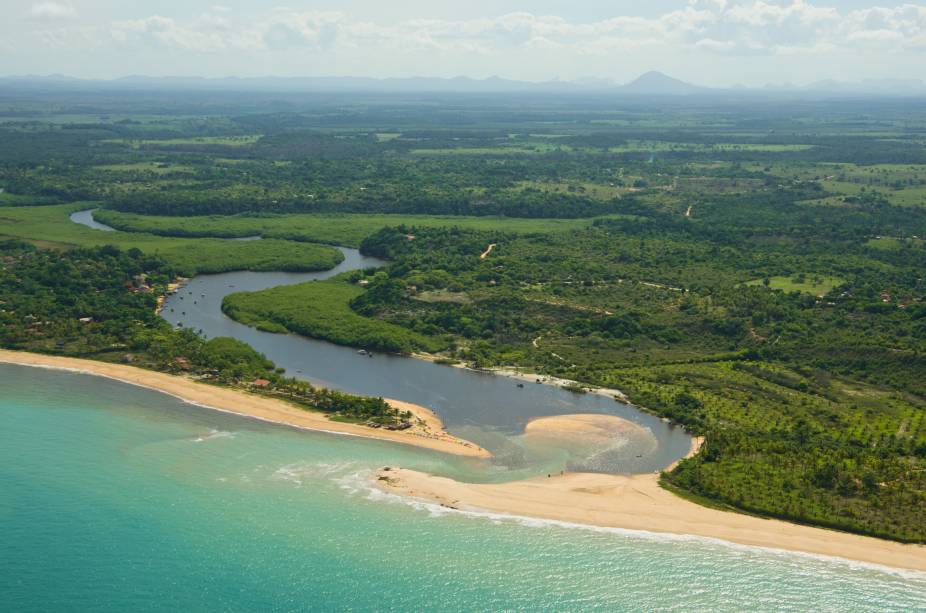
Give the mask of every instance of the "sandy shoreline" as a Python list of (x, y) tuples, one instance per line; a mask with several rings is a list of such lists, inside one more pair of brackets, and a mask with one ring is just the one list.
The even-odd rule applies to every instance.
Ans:
[(546, 519), (590, 526), (712, 538), (737, 544), (833, 557), (883, 566), (926, 572), (926, 546), (905, 544), (704, 507), (679, 497), (660, 487), (655, 474), (625, 476), (585, 473), (571, 473), (502, 484), (470, 484), (411, 470), (392, 468), (379, 471), (376, 484), (385, 491), (424, 500), (463, 511), (485, 511), (513, 516)]
[(386, 399), (394, 407), (411, 411), (419, 421), (418, 425), (406, 431), (391, 431), (329, 420), (324, 414), (304, 410), (282, 401), (240, 391), (197, 382), (183, 377), (143, 369), (131, 366), (81, 359), (5, 350), (0, 349), (0, 363), (7, 363), (76, 371), (109, 378), (162, 392), (202, 407), (304, 429), (350, 435), (411, 445), (456, 455), (485, 458), (490, 456), (489, 452), (475, 444), (453, 436), (446, 432), (440, 419), (429, 409), (409, 403)]
[[(574, 473), (501, 484), (470, 484), (411, 470), (394, 468), (378, 472), (378, 486), (389, 492), (430, 501), (461, 510), (486, 511), (517, 516), (555, 520), (584, 525), (713, 538), (738, 544), (822, 555), (880, 565), (926, 572), (926, 546), (901, 544), (895, 542), (707, 508), (681, 498), (660, 487), (657, 474), (622, 476), (586, 473)], [(322, 414), (305, 411), (278, 400), (196, 382), (185, 378), (129, 366), (73, 358), (0, 350), (0, 362), (83, 372), (163, 392), (202, 407), (304, 429), (351, 435), (412, 445), (456, 455), (488, 458), (488, 451), (448, 434), (437, 416), (427, 408), (387, 399), (395, 407), (410, 410), (422, 422), (412, 431), (392, 432), (332, 421)], [(594, 436), (606, 425), (599, 416), (559, 416), (533, 426), (571, 436), (588, 434)], [(693, 438), (691, 453), (697, 452), (701, 441)]]

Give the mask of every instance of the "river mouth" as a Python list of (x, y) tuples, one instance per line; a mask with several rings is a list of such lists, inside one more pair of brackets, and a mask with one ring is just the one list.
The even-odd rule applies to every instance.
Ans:
[[(690, 452), (691, 439), (684, 429), (606, 395), (577, 393), (549, 385), (523, 382), (513, 378), (447, 366), (405, 356), (360, 353), (355, 349), (294, 335), (264, 332), (231, 320), (221, 311), (222, 299), (230, 293), (258, 291), (272, 287), (320, 280), (351, 270), (383, 267), (385, 261), (361, 255), (357, 249), (339, 247), (345, 260), (329, 271), (301, 273), (245, 271), (196, 276), (166, 298), (160, 315), (172, 325), (187, 327), (209, 338), (220, 336), (234, 337), (252, 346), (286, 370), (286, 374), (319, 385), (355, 394), (388, 397), (428, 407), (438, 415), (452, 434), (471, 441), (493, 452), (492, 467), (513, 477), (563, 470), (578, 470), (622, 474), (635, 474), (660, 471)], [(532, 419), (573, 414), (603, 414), (621, 418), (637, 426), (616, 432), (614, 444), (603, 453), (597, 447), (591, 457), (586, 446), (546, 445), (524, 436), (526, 426)], [(114, 229), (93, 220), (91, 210), (72, 214), (71, 221), (105, 231)]]

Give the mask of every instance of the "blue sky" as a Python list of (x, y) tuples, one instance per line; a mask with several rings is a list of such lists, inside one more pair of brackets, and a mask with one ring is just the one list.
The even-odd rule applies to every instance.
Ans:
[(705, 85), (805, 83), (821, 79), (926, 78), (926, 4), (883, 0), (685, 0), (611, 1), (497, 0), (437, 1), (329, 0), (274, 2), (243, 0), (129, 2), (110, 0), (0, 0), (0, 74), (61, 74), (107, 78), (130, 74), (208, 76), (472, 76), (538, 80), (598, 77), (626, 81), (647, 70), (659, 70)]

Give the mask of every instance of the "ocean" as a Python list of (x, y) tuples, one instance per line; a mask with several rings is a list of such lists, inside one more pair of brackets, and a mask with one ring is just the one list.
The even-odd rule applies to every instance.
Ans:
[(926, 575), (835, 560), (738, 546), (702, 539), (579, 527), (543, 521), (455, 511), (379, 492), (371, 484), (371, 474), (382, 465), (399, 465), (461, 478), (494, 480), (486, 463), (352, 437), (299, 431), (195, 407), (157, 392), (87, 375), (0, 364), (0, 611), (121, 611), (487, 610), (728, 611), (926, 611)]

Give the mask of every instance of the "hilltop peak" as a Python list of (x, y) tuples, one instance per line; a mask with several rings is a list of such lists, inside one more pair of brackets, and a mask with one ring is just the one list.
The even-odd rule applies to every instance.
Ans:
[(632, 93), (660, 95), (685, 95), (694, 93), (701, 90), (702, 88), (680, 80), (658, 71), (650, 71), (645, 73), (633, 81), (623, 86), (624, 91)]

